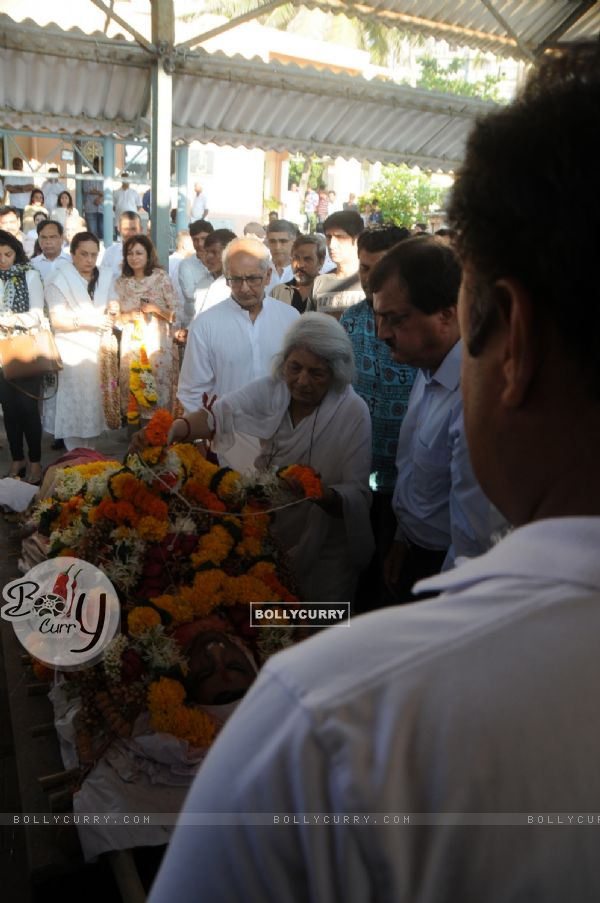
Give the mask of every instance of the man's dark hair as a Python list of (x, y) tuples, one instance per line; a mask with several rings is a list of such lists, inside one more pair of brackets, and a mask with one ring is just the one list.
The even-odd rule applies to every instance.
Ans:
[(202, 233), (210, 234), (214, 232), (214, 228), (212, 224), (208, 221), (202, 219), (192, 222), (189, 226), (190, 236), (194, 236)]
[(224, 248), (233, 240), (237, 238), (236, 234), (232, 231), (225, 228), (215, 230), (208, 235), (205, 241), (204, 248), (208, 248), (216, 244), (220, 244)]
[(369, 253), (374, 253), (388, 250), (398, 243), (410, 237), (410, 231), (406, 228), (393, 225), (386, 225), (364, 230), (359, 236), (357, 242), (357, 248), (359, 252), (363, 250)]
[(455, 253), (447, 244), (428, 236), (416, 236), (407, 239), (394, 246), (374, 267), (369, 278), (371, 293), (379, 292), (390, 279), (397, 278), (400, 284), (407, 289), (410, 303), (420, 311), (429, 315), (456, 305), (461, 281), (461, 268)]
[(291, 238), (295, 238), (299, 231), (296, 225), (284, 219), (270, 220), (266, 227), (267, 238), (271, 232), (287, 232)]
[(323, 229), (325, 233), (330, 229), (336, 228), (344, 231), (354, 239), (365, 229), (363, 220), (359, 213), (355, 211), (342, 210), (329, 215), (325, 220), (323, 224)]
[(317, 258), (324, 260), (326, 256), (326, 245), (323, 237), (314, 233), (308, 234), (304, 234), (300, 233), (296, 238), (292, 247), (292, 257), (298, 248), (304, 245), (314, 245), (317, 250)]
[(119, 218), (119, 222), (123, 220), (138, 221), (141, 225), (141, 219), (138, 213), (133, 211), (125, 211), (120, 214)]
[(0, 206), (0, 218), (10, 213), (14, 213), (20, 221), (20, 215), (18, 209), (13, 206), (9, 205)]
[(46, 226), (51, 225), (56, 227), (60, 236), (63, 236), (64, 232), (64, 229), (61, 223), (57, 221), (48, 219), (44, 219), (37, 224), (36, 229), (38, 236), (39, 236), (41, 232)]
[[(600, 120), (600, 44), (577, 45), (543, 61), (515, 103), (480, 120), (469, 137), (465, 161), (454, 186), (448, 214), (448, 224), (456, 233), (456, 247), (472, 273), (473, 296), (465, 341), (472, 356), (480, 353), (499, 321), (494, 285), (501, 277), (514, 277), (528, 291), (539, 317), (540, 330), (551, 325), (561, 337), (567, 351), (579, 363), (593, 392), (600, 397), (598, 338), (600, 331), (600, 306), (598, 302), (597, 241), (594, 228), (600, 184), (595, 148)], [(570, 229), (567, 224), (575, 219), (584, 228)]]

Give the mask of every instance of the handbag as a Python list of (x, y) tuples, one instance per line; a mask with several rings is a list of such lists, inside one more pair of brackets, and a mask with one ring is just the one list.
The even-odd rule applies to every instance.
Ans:
[(61, 358), (53, 336), (49, 329), (41, 329), (35, 332), (25, 332), (0, 339), (0, 364), (5, 380), (11, 381), (60, 371), (63, 367)]

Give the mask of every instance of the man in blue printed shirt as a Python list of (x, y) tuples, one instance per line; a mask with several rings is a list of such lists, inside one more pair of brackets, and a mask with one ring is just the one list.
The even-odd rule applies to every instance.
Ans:
[(371, 563), (359, 581), (355, 601), (355, 611), (365, 612), (393, 600), (383, 581), (383, 563), (393, 541), (396, 530), (396, 522), (391, 503), (396, 479), (395, 461), (399, 432), (417, 370), (395, 361), (389, 348), (377, 338), (369, 280), (370, 271), (391, 247), (409, 236), (408, 230), (400, 227), (387, 226), (361, 232), (357, 241), (359, 265), (359, 276), (365, 299), (347, 309), (340, 319), (352, 342), (356, 365), (356, 377), (352, 386), (368, 405), (371, 416), (373, 453), (371, 479), (373, 497), (371, 520), (377, 548)]

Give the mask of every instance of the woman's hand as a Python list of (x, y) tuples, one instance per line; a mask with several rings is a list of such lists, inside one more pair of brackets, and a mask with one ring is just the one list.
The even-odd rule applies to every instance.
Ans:
[(188, 438), (190, 434), (190, 426), (187, 418), (186, 420), (179, 418), (174, 420), (168, 433), (167, 442), (169, 445)]
[(145, 429), (142, 429), (131, 436), (129, 448), (129, 454), (135, 454), (140, 452), (148, 446)]
[(120, 313), (120, 305), (118, 301), (113, 299), (108, 304), (106, 308), (106, 314), (111, 317), (117, 317)]
[(141, 312), (144, 314), (150, 314), (160, 316), (164, 316), (163, 312), (159, 306), (153, 302), (147, 299), (141, 299)]
[(182, 328), (175, 331), (173, 335), (173, 338), (176, 344), (180, 345), (184, 345), (187, 340), (188, 330)]

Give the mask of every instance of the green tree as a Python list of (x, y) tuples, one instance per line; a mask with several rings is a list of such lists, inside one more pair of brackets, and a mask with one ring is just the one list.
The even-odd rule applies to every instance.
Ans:
[(301, 154), (290, 157), (289, 164), (288, 189), (293, 181), (299, 185), (299, 189), (303, 194), (308, 187), (316, 189), (323, 180), (323, 174), (325, 165), (323, 161), (314, 156), (307, 157)]
[(417, 222), (426, 220), (433, 207), (440, 206), (444, 195), (444, 189), (432, 185), (430, 176), (423, 172), (416, 172), (404, 165), (392, 165), (383, 166), (379, 180), (371, 186), (369, 193), (360, 199), (361, 206), (377, 199), (381, 209), (384, 222), (390, 222), (410, 228)]
[(498, 85), (501, 80), (501, 75), (487, 75), (480, 81), (469, 81), (464, 77), (467, 67), (467, 58), (455, 58), (445, 67), (440, 65), (437, 59), (423, 55), (417, 61), (421, 68), (420, 74), (416, 83), (417, 87), (465, 96), (476, 97), (497, 102), (502, 102), (498, 90)]

